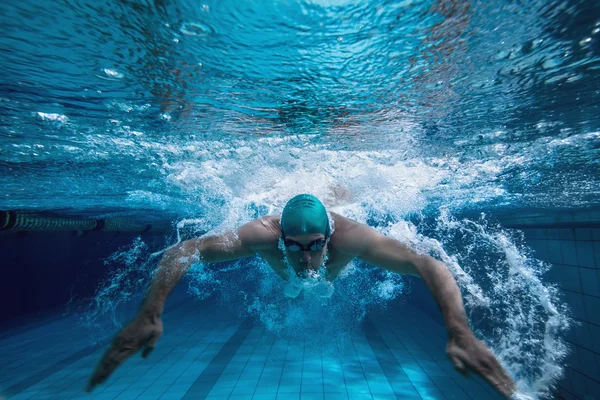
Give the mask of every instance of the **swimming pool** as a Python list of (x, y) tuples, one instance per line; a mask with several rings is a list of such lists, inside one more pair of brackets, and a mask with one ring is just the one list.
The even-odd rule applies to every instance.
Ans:
[[(327, 209), (356, 220), (446, 263), (460, 287), (472, 327), (514, 377), (522, 398), (596, 398), (600, 392), (599, 322), (596, 310), (600, 298), (599, 131), (598, 126), (600, 6), (590, 1), (533, 1), (505, 2), (312, 0), (308, 1), (103, 1), (74, 0), (27, 2), (1, 4), (0, 156), (2, 251), (2, 313), (0, 394), (12, 398), (77, 398), (109, 339), (134, 313), (163, 249), (182, 238), (230, 230), (257, 217), (279, 213), (290, 197), (307, 191), (321, 198)], [(355, 260), (336, 283), (332, 298), (324, 300), (306, 295), (292, 301), (282, 294), (284, 282), (258, 257), (215, 268), (198, 262), (184, 278), (165, 313), (165, 335), (149, 360), (130, 360), (95, 396), (99, 398), (458, 398), (497, 398), (483, 381), (462, 378), (445, 357), (445, 329), (436, 304), (420, 279), (385, 272)]]

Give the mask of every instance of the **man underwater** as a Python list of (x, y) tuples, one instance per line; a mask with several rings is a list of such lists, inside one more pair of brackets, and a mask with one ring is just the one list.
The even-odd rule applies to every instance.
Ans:
[[(507, 398), (514, 392), (514, 384), (507, 373), (483, 342), (476, 338), (469, 325), (458, 286), (445, 264), (428, 255), (420, 254), (395, 239), (386, 237), (370, 227), (335, 213), (328, 213), (319, 199), (309, 194), (300, 194), (289, 200), (280, 216), (266, 216), (254, 220), (229, 233), (205, 236), (184, 241), (166, 251), (160, 263), (152, 283), (136, 317), (118, 333), (94, 372), (87, 386), (88, 391), (105, 381), (115, 369), (129, 357), (142, 349), (144, 359), (153, 350), (163, 331), (161, 317), (167, 297), (194, 262), (216, 263), (235, 260), (257, 254), (267, 261), (274, 271), (286, 281), (300, 284), (286, 285), (285, 294), (294, 298), (304, 287), (313, 288), (312, 282), (316, 282), (327, 291), (328, 286), (322, 284), (332, 282), (353, 258), (390, 271), (418, 276), (424, 280), (442, 312), (449, 337), (446, 352), (455, 367), (465, 375), (470, 370), (480, 375)], [(288, 264), (297, 275), (289, 277)], [(285, 256), (282, 260), (282, 246)], [(321, 294), (327, 298), (330, 293)]]

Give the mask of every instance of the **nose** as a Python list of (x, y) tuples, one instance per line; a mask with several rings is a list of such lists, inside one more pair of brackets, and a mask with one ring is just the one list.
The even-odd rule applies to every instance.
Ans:
[(301, 262), (305, 263), (309, 263), (311, 260), (310, 252), (308, 251), (303, 251), (302, 253)]

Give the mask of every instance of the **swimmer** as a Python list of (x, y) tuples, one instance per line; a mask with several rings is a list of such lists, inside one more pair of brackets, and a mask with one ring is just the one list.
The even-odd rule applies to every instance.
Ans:
[(210, 235), (183, 241), (165, 252), (145, 298), (136, 317), (119, 332), (95, 370), (87, 386), (87, 391), (104, 382), (116, 368), (132, 355), (141, 350), (145, 359), (154, 348), (163, 331), (161, 316), (167, 297), (194, 262), (216, 263), (235, 260), (258, 254), (268, 262), (275, 273), (288, 282), (297, 282), (292, 288), (286, 287), (286, 296), (295, 297), (305, 287), (315, 287), (312, 283), (306, 286), (301, 283), (307, 281), (322, 285), (335, 280), (350, 261), (357, 258), (369, 264), (397, 273), (415, 275), (423, 279), (441, 310), (448, 333), (447, 355), (461, 373), (473, 372), (480, 375), (507, 398), (515, 391), (515, 385), (507, 373), (483, 342), (476, 338), (469, 325), (458, 286), (445, 264), (427, 255), (419, 254), (397, 240), (384, 236), (372, 228), (335, 213), (328, 213), (320, 200), (311, 195), (303, 194), (294, 197), (287, 203), (280, 216), (265, 216), (252, 221), (231, 232), (220, 235)]

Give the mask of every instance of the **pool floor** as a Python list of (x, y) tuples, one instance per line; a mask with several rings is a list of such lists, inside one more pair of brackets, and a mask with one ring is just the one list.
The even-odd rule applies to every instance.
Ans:
[(417, 309), (407, 306), (394, 312), (393, 322), (384, 322), (373, 317), (365, 319), (361, 328), (336, 348), (315, 346), (311, 343), (278, 337), (258, 321), (240, 320), (209, 309), (201, 310), (198, 301), (187, 300), (163, 315), (165, 331), (153, 353), (146, 360), (136, 355), (119, 368), (107, 382), (90, 394), (83, 393), (84, 386), (107, 345), (91, 345), (89, 330), (77, 326), (75, 316), (58, 317), (43, 324), (0, 336), (0, 397), (17, 400), (32, 399), (163, 399), (394, 399), (502, 399), (499, 395), (479, 377), (465, 378), (455, 370), (445, 355), (446, 334), (442, 325)]

